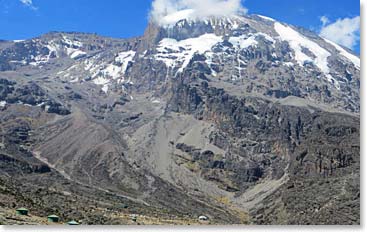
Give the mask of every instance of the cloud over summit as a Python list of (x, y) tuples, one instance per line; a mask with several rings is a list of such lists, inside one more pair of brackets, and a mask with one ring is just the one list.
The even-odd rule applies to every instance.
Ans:
[(332, 23), (330, 21), (326, 16), (321, 17), (322, 27), (320, 33), (321, 36), (339, 44), (352, 49), (357, 45), (360, 38), (360, 15), (353, 18), (349, 18), (339, 19)]
[(150, 17), (156, 22), (161, 25), (170, 24), (174, 23), (184, 18), (197, 19), (204, 19), (211, 16), (228, 16), (241, 14), (245, 14), (248, 10), (241, 5), (241, 0), (154, 0), (152, 4), (152, 9), (150, 13)]

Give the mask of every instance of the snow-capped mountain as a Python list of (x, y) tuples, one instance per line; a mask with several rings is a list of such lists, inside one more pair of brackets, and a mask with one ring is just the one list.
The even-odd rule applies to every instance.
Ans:
[[(51, 190), (66, 197), (58, 206), (52, 201), (39, 198), (47, 207), (78, 212), (84, 218), (90, 218), (88, 212), (102, 211), (104, 220), (113, 221), (121, 210), (115, 205), (128, 203), (132, 208), (123, 208), (126, 212), (192, 219), (205, 214), (215, 223), (294, 224), (357, 224), (360, 218), (350, 216), (359, 214), (359, 165), (360, 59), (353, 52), (302, 28), (286, 24), (264, 16), (252, 15), (197, 18), (189, 9), (165, 16), (160, 24), (151, 21), (142, 37), (127, 39), (116, 39), (81, 33), (51, 32), (29, 41), (0, 41), (0, 115), (3, 139), (0, 148), (1, 178), (14, 177), (14, 183), (7, 182), (12, 190), (26, 179), (31, 184), (18, 191), (30, 189), (23, 199), (38, 197), (35, 189), (44, 188), (45, 183), (56, 186)], [(80, 210), (75, 208), (70, 202), (81, 202)], [(38, 181), (38, 175), (42, 175), (43, 182)], [(17, 165), (9, 166), (9, 160)]]
[[(26, 67), (42, 68), (55, 62), (63, 62), (59, 70), (53, 75), (70, 82), (90, 81), (100, 86), (103, 91), (107, 93), (109, 89), (119, 89), (126, 84), (134, 84), (140, 77), (141, 67), (134, 68), (134, 63), (146, 64), (147, 74), (161, 80), (160, 74), (165, 73), (165, 79), (174, 77), (193, 67), (199, 67), (208, 78), (231, 83), (247, 92), (278, 98), (295, 96), (319, 103), (331, 104), (333, 107), (359, 113), (359, 90), (360, 60), (355, 54), (330, 41), (319, 37), (311, 32), (282, 23), (270, 18), (258, 15), (248, 16), (235, 16), (219, 18), (211, 17), (204, 20), (184, 19), (185, 12), (166, 16), (171, 23), (163, 26), (150, 25), (144, 37), (127, 41), (101, 38), (94, 35), (59, 33), (52, 33), (35, 39), (7, 44), (7, 48), (1, 51), (1, 70), (9, 70)], [(159, 74), (153, 73), (157, 67), (161, 68)]]
[(285, 24), (263, 16), (254, 15), (241, 17), (237, 16), (222, 18), (209, 18), (203, 21), (189, 20), (183, 19), (175, 23), (159, 29), (155, 38), (157, 42), (152, 50), (153, 55), (149, 59), (164, 63), (167, 75), (175, 77), (191, 66), (200, 65), (209, 79), (218, 79), (240, 85), (248, 92), (264, 95), (280, 95), (280, 97), (295, 96), (308, 99), (312, 101), (330, 104), (337, 108), (343, 108), (353, 112), (359, 112), (359, 78), (360, 62), (358, 57), (351, 52), (332, 42), (322, 38), (308, 31)]

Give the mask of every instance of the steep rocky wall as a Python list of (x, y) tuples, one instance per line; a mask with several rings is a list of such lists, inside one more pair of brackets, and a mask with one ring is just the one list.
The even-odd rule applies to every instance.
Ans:
[[(194, 115), (197, 119), (215, 122), (221, 131), (211, 134), (211, 140), (213, 144), (227, 151), (226, 157), (220, 165), (226, 171), (234, 174), (228, 175), (238, 189), (245, 189), (264, 178), (278, 179), (286, 173), (290, 176), (289, 186), (285, 186), (278, 190), (278, 196), (285, 205), (295, 203), (288, 203), (286, 196), (302, 193), (297, 196), (297, 201), (307, 208), (309, 202), (313, 200), (315, 189), (303, 187), (305, 183), (310, 183), (315, 188), (324, 191), (323, 195), (314, 202), (320, 209), (328, 198), (328, 194), (336, 196), (336, 191), (342, 191), (347, 188), (344, 180), (355, 177), (359, 171), (360, 152), (359, 147), (359, 118), (343, 114), (321, 111), (315, 108), (310, 108), (280, 105), (261, 99), (250, 97), (239, 98), (231, 95), (220, 89), (210, 87), (205, 81), (199, 84), (187, 83), (182, 80), (174, 84), (170, 106), (173, 111)], [(298, 214), (296, 219), (285, 222), (268, 215), (253, 215), (259, 217), (258, 223), (303, 223), (307, 221), (317, 223), (322, 221), (322, 219), (311, 221), (312, 212), (308, 210)], [(352, 181), (347, 194), (358, 194), (358, 181)], [(323, 218), (339, 217), (335, 211), (324, 212)], [(347, 205), (345, 207), (356, 212), (359, 200), (358, 196), (353, 201), (353, 208)], [(328, 178), (338, 184), (332, 188), (327, 187), (329, 183)], [(294, 212), (293, 208), (285, 207), (287, 212)], [(272, 201), (276, 201), (276, 196), (271, 196)], [(263, 208), (259, 205), (259, 211), (264, 212)], [(268, 207), (274, 210), (269, 202)]]

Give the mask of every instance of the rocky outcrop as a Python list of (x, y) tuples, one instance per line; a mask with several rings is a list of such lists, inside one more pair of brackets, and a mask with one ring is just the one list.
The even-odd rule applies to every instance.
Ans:
[[(66, 115), (70, 114), (70, 110), (65, 107), (61, 103), (57, 102), (48, 96), (44, 90), (38, 85), (32, 82), (24, 85), (17, 85), (17, 83), (12, 81), (8, 81), (7, 79), (0, 79), (0, 101), (4, 101), (8, 104), (24, 104), (32, 106), (39, 106), (47, 112), (49, 113), (53, 113), (61, 115)], [(80, 95), (73, 94), (73, 99), (80, 98)]]
[[(212, 168), (222, 167), (234, 174), (229, 177), (238, 189), (244, 190), (261, 178), (279, 179), (287, 173), (291, 179), (300, 182), (324, 183), (329, 178), (339, 181), (354, 175), (352, 169), (359, 167), (359, 121), (357, 117), (305, 108), (288, 106), (273, 103), (262, 99), (251, 97), (239, 97), (232, 96), (220, 89), (209, 87), (206, 82), (196, 85), (187, 84), (183, 81), (174, 83), (170, 105), (174, 111), (195, 115), (198, 119), (215, 122), (222, 132), (211, 133), (211, 143), (227, 151), (226, 157), (223, 162), (210, 160)], [(296, 194), (294, 187), (290, 186), (278, 190), (288, 211), (293, 212), (288, 204), (287, 194)], [(297, 191), (302, 194), (297, 200), (306, 206), (308, 201), (312, 201), (314, 196), (310, 190), (308, 194), (300, 187)], [(201, 157), (200, 152), (183, 144), (177, 144), (179, 149), (190, 154), (194, 157)], [(329, 196), (337, 193), (327, 190), (323, 184), (322, 191), (326, 191), (323, 200)], [(267, 223), (294, 223), (279, 221), (265, 217)], [(332, 217), (333, 211), (323, 211), (323, 217)], [(355, 182), (351, 194), (357, 194), (358, 187)], [(304, 212), (299, 217), (307, 218), (308, 213)], [(299, 223), (301, 219), (294, 219)], [(310, 222), (319, 222), (320, 219)]]

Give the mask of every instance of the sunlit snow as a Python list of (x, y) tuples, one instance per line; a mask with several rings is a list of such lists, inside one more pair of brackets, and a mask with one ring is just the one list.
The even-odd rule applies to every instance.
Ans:
[(86, 55), (86, 52), (80, 51), (81, 50), (76, 50), (70, 53), (70, 58), (75, 59), (80, 58)]
[(331, 41), (324, 38), (324, 40), (332, 45), (337, 49), (340, 54), (346, 58), (351, 62), (352, 62), (357, 69), (360, 69), (360, 58), (350, 53), (337, 44)]
[[(335, 87), (339, 88), (338, 82), (330, 75), (330, 71), (328, 65), (328, 57), (332, 55), (325, 49), (321, 47), (316, 43), (307, 38), (296, 31), (290, 27), (277, 22), (274, 25), (275, 30), (279, 35), (281, 40), (287, 41), (294, 52), (295, 57), (294, 58), (300, 66), (305, 66), (303, 65), (309, 62), (314, 64), (324, 73), (328, 80), (330, 82), (334, 83)], [(315, 58), (309, 56), (303, 52), (303, 48), (306, 48), (314, 54)]]
[(213, 46), (218, 43), (223, 41), (222, 37), (217, 36), (214, 34), (205, 34), (198, 37), (178, 41), (174, 39), (166, 38), (161, 40), (157, 48), (158, 54), (154, 55), (156, 59), (164, 62), (167, 67), (173, 67), (180, 64), (180, 68), (177, 72), (182, 72), (183, 70), (189, 63), (195, 53), (202, 54), (208, 51), (210, 51)]
[(256, 15), (259, 17), (266, 20), (275, 22), (276, 21), (272, 18), (266, 16), (260, 15)]
[(251, 36), (248, 38), (244, 38), (247, 36), (241, 35), (243, 36), (235, 37), (230, 37), (228, 41), (235, 46), (237, 46), (239, 48), (244, 49), (251, 46), (257, 45), (258, 43), (255, 38), (255, 36)]

